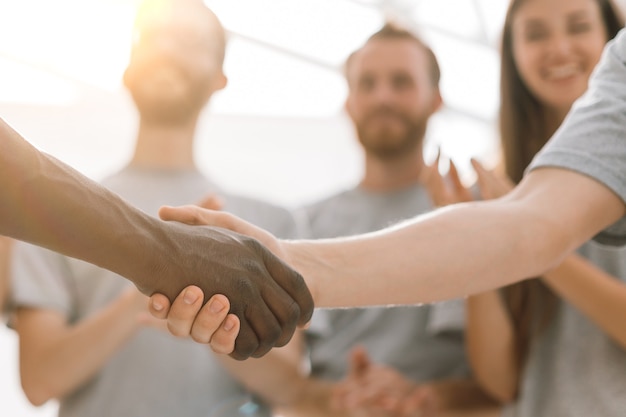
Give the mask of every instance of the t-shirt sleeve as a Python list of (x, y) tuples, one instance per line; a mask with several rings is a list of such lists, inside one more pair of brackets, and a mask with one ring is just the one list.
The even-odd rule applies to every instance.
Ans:
[(71, 298), (67, 282), (64, 278), (70, 273), (64, 257), (52, 251), (23, 242), (16, 242), (13, 253), (11, 270), (12, 290), (12, 302), (15, 307), (30, 307), (46, 309), (53, 309), (69, 315), (71, 310)]
[(600, 182), (617, 194), (626, 203), (626, 32), (623, 28), (616, 37), (607, 44), (599, 64), (595, 69), (590, 80), (587, 92), (579, 98), (559, 129), (530, 165), (529, 170), (545, 167), (557, 167), (572, 170), (588, 176)]

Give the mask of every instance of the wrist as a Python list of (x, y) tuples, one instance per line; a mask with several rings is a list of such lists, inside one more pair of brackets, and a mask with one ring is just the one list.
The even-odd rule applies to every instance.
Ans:
[(172, 238), (172, 235), (176, 234), (176, 225), (146, 215), (133, 224), (133, 230), (127, 235), (122, 244), (127, 246), (128, 252), (133, 254), (131, 262), (125, 262), (125, 271), (121, 274), (134, 283), (141, 293), (150, 296), (158, 286), (158, 282), (164, 279), (169, 279), (171, 274), (167, 273), (175, 267), (179, 252), (179, 249)]
[(314, 264), (315, 261), (308, 248), (310, 244), (305, 241), (295, 241), (279, 240), (280, 249), (280, 253), (278, 254), (285, 262), (299, 273), (303, 278), (312, 296), (315, 305), (318, 305), (319, 295), (317, 289), (317, 279), (313, 276), (319, 272)]

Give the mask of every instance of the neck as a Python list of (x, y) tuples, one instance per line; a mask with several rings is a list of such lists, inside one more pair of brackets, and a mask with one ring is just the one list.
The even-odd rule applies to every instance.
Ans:
[(177, 125), (165, 125), (146, 122), (144, 120), (140, 121), (134, 154), (130, 164), (132, 166), (144, 168), (171, 169), (196, 169), (193, 153), (194, 141), (196, 126), (196, 121), (195, 119), (186, 123)]
[(422, 182), (421, 177), (424, 170), (424, 163), (421, 149), (395, 158), (385, 159), (366, 153), (365, 158), (365, 172), (362, 180), (360, 186), (370, 191), (381, 192), (388, 192), (404, 188)]

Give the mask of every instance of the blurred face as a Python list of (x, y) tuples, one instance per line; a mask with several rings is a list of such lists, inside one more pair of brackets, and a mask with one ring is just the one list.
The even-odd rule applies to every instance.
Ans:
[(125, 75), (125, 82), (142, 116), (148, 118), (155, 118), (162, 122), (177, 122), (196, 115), (203, 107), (213, 91), (221, 87), (225, 80), (221, 70), (221, 64), (216, 57), (215, 32), (219, 26), (211, 27), (212, 15), (206, 9), (197, 7), (179, 7), (172, 5), (165, 5), (154, 9), (145, 11), (142, 17), (134, 40), (131, 59)]
[(432, 85), (430, 74), (430, 63), (424, 49), (413, 41), (406, 39), (374, 40), (367, 43), (352, 59), (347, 70), (349, 89), (346, 108), (356, 127), (359, 140), (366, 151), (381, 157), (392, 157), (406, 153), (422, 145), (428, 118), (439, 108), (441, 101), (438, 89)]
[(519, 7), (512, 21), (513, 47), (514, 58), (522, 80), (533, 95), (546, 106), (562, 112), (567, 112), (575, 100), (584, 93), (587, 87), (589, 76), (597, 63), (607, 40), (606, 29), (601, 16), (599, 7), (594, 0), (527, 0)]

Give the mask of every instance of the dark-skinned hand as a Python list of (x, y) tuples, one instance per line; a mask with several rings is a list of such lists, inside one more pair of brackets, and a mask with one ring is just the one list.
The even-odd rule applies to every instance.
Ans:
[(284, 346), (291, 338), (297, 326), (306, 324), (310, 320), (313, 310), (313, 299), (302, 277), (255, 239), (221, 228), (205, 226), (192, 226), (168, 221), (169, 231), (163, 238), (168, 240), (173, 249), (171, 262), (165, 263), (171, 270), (166, 273), (160, 273), (145, 287), (139, 287), (146, 294), (161, 293), (172, 302), (188, 285), (196, 285), (202, 289), (205, 302), (215, 294), (224, 294), (230, 302), (230, 311), (240, 319), (240, 328), (231, 357), (239, 360), (262, 356), (275, 346)]

